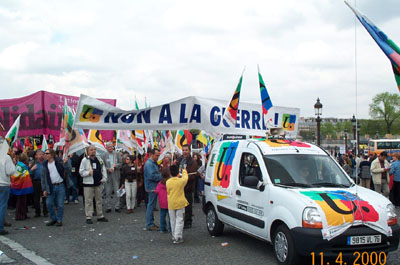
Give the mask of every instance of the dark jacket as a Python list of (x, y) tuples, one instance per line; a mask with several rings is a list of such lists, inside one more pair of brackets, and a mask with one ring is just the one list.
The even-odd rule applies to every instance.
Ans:
[(188, 181), (184, 189), (185, 193), (190, 193), (194, 191), (195, 184), (197, 173), (198, 166), (195, 160), (190, 156), (185, 160), (183, 156), (179, 157), (181, 158), (178, 158), (180, 168), (183, 168), (185, 163), (186, 163), (188, 175)]
[(137, 179), (137, 171), (135, 165), (129, 166), (128, 164), (124, 164), (121, 169), (121, 173), (122, 183), (125, 183), (125, 180), (128, 180), (128, 182), (132, 182), (132, 181)]
[[(42, 191), (47, 191), (48, 194), (51, 194), (53, 191), (53, 185), (50, 178), (50, 174), (48, 168), (48, 161), (45, 161), (43, 165), (43, 170), (44, 172), (41, 179)], [(59, 158), (55, 158), (55, 165), (59, 174), (63, 180), (63, 184), (65, 185), (65, 188), (67, 188), (66, 184), (67, 185), (65, 177), (65, 169), (69, 170), (68, 169), (69, 166), (68, 163), (64, 163)]]

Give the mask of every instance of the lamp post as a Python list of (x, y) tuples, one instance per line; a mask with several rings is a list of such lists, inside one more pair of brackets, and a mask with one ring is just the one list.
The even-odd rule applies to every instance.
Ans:
[(316, 116), (317, 128), (317, 145), (320, 146), (321, 144), (320, 128), (320, 124), (322, 120), (320, 117), (322, 114), (322, 109), (323, 105), (320, 103), (320, 99), (318, 98), (317, 97), (317, 101), (314, 106), (315, 114), (317, 117)]
[(357, 121), (354, 114), (353, 115), (351, 120), (353, 132), (353, 140), (356, 140), (356, 147), (355, 146), (354, 151), (357, 155), (357, 148), (356, 148), (358, 145), (358, 143), (356, 137), (356, 131)]
[(359, 142), (360, 136), (360, 128), (358, 125), (357, 130), (357, 154), (360, 154)]
[(344, 131), (345, 145), (345, 152), (347, 155), (347, 130), (345, 127)]

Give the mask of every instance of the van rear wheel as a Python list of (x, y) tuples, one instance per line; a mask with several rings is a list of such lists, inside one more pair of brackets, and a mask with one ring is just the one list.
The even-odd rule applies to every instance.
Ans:
[(207, 207), (206, 218), (207, 229), (211, 236), (218, 236), (222, 235), (224, 227), (224, 224), (219, 220), (215, 210), (213, 206), (211, 205)]
[(300, 261), (299, 260), (299, 256), (295, 251), (294, 243), (291, 234), (289, 230), (285, 225), (281, 224), (277, 228), (274, 233), (273, 241), (274, 249), (275, 256), (278, 262), (278, 264), (283, 265), (295, 264)]

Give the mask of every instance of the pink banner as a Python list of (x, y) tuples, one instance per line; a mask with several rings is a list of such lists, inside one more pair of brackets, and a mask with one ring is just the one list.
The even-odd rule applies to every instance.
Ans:
[[(68, 106), (69, 106), (75, 110), (79, 100), (79, 97), (54, 93), (44, 91), (40, 91), (24, 97), (11, 99), (0, 100), (0, 121), (5, 129), (6, 133), (12, 125), (15, 119), (21, 114), (20, 125), (18, 137), (41, 135), (52, 135), (57, 140), (59, 139), (63, 108), (66, 98)], [(113, 135), (113, 131), (102, 131), (102, 136), (104, 140), (112, 140)], [(116, 106), (116, 99), (98, 99), (111, 105)]]

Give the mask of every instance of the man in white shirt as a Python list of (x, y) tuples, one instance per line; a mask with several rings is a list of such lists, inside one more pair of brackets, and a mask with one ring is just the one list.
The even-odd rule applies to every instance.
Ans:
[(4, 229), (5, 212), (6, 214), (7, 205), (10, 192), (10, 187), (11, 183), (10, 179), (11, 175), (15, 172), (15, 166), (10, 156), (6, 155), (4, 160), (0, 162), (0, 235), (5, 235), (9, 233)]
[[(64, 201), (66, 190), (66, 184), (64, 172), (69, 167), (68, 160), (68, 155), (63, 163), (60, 159), (56, 157), (55, 151), (53, 149), (49, 149), (45, 151), (45, 157), (46, 161), (43, 166), (44, 174), (42, 174), (41, 183), (42, 184), (43, 196), (46, 197), (46, 202), (48, 210), (50, 214), (50, 221), (45, 225), (50, 226), (54, 225), (58, 226), (62, 226), (62, 222), (64, 211)], [(56, 206), (57, 210), (57, 215), (55, 211), (54, 206)]]

